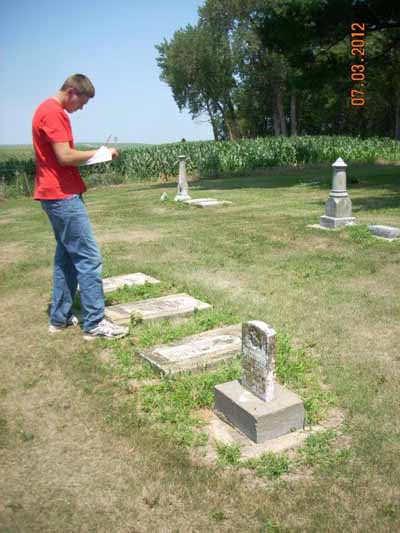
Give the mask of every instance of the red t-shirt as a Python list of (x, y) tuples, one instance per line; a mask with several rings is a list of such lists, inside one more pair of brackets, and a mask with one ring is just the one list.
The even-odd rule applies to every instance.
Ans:
[(73, 166), (61, 166), (58, 162), (51, 143), (69, 142), (70, 147), (74, 148), (71, 126), (69, 118), (59, 102), (51, 97), (39, 105), (33, 116), (32, 128), (33, 142), (36, 160), (36, 169), (34, 199), (39, 200), (53, 200), (62, 199), (75, 194), (80, 194), (86, 191), (86, 187), (77, 168)]

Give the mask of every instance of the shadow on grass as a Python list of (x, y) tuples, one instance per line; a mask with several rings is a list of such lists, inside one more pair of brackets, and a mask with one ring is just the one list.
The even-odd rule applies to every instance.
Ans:
[[(189, 181), (189, 189), (201, 191), (210, 189), (217, 190), (249, 189), (254, 188), (273, 188), (303, 186), (323, 190), (329, 190), (332, 182), (332, 170), (331, 165), (314, 166), (293, 168), (283, 168), (279, 167), (251, 172), (241, 175), (225, 175), (213, 178), (202, 178), (197, 180)], [(400, 170), (398, 166), (392, 165), (375, 165), (349, 164), (347, 171), (349, 189), (365, 188), (378, 189), (384, 188), (395, 191), (400, 193)], [(134, 191), (149, 190), (175, 190), (177, 185), (177, 181), (158, 182), (153, 184), (143, 184), (143, 187), (134, 187)]]
[[(391, 195), (383, 196), (367, 196), (363, 197), (353, 198), (350, 190), (350, 197), (352, 204), (352, 208), (353, 214), (358, 213), (364, 211), (372, 211), (388, 209), (395, 209), (399, 208), (400, 204), (400, 193), (395, 192)], [(327, 200), (316, 200), (308, 203), (312, 205), (316, 205), (321, 206), (323, 209)]]
[(352, 199), (353, 212), (366, 211), (386, 209), (397, 209), (400, 205), (400, 193), (394, 193), (393, 196), (389, 196), (377, 197), (375, 196), (359, 198)]

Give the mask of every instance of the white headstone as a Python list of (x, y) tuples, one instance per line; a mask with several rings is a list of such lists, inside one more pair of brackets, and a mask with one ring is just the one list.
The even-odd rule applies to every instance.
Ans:
[(177, 201), (181, 201), (190, 200), (191, 198), (188, 193), (188, 185), (186, 175), (186, 157), (187, 156), (183, 155), (178, 156), (179, 162), (179, 170), (178, 187), (177, 194), (174, 200)]

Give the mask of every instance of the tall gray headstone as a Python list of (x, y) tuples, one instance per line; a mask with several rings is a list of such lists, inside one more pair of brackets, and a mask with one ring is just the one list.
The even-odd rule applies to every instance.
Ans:
[(177, 201), (183, 201), (190, 200), (191, 198), (188, 193), (188, 185), (186, 175), (186, 155), (178, 155), (179, 163), (179, 169), (178, 188), (177, 193), (174, 200)]
[(333, 170), (332, 189), (325, 206), (325, 215), (320, 217), (320, 227), (332, 229), (343, 226), (355, 224), (355, 219), (352, 215), (352, 204), (347, 191), (347, 180), (346, 171), (347, 165), (340, 157), (332, 164)]
[(275, 356), (276, 334), (274, 329), (265, 323), (260, 321), (252, 321), (242, 324), (242, 374), (241, 385), (265, 402), (272, 401), (275, 396)]

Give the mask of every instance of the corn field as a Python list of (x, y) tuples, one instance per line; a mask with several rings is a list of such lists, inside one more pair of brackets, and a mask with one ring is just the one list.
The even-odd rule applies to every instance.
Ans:
[[(167, 179), (178, 175), (178, 155), (187, 155), (187, 171), (189, 176), (214, 177), (245, 174), (255, 170), (279, 166), (292, 166), (325, 163), (332, 164), (339, 156), (347, 162), (373, 163), (378, 159), (393, 161), (400, 161), (400, 142), (391, 139), (379, 138), (362, 139), (354, 137), (329, 136), (305, 136), (303, 137), (273, 137), (241, 140), (236, 142), (224, 141), (220, 142), (206, 141), (144, 146), (137, 148), (125, 148), (120, 151), (120, 157), (112, 162), (92, 167), (81, 167), (81, 173), (88, 186), (113, 184), (144, 180), (154, 180)], [(35, 168), (34, 160), (30, 158), (24, 159), (10, 158), (0, 162), (0, 193), (6, 196), (30, 195), (32, 191)]]

